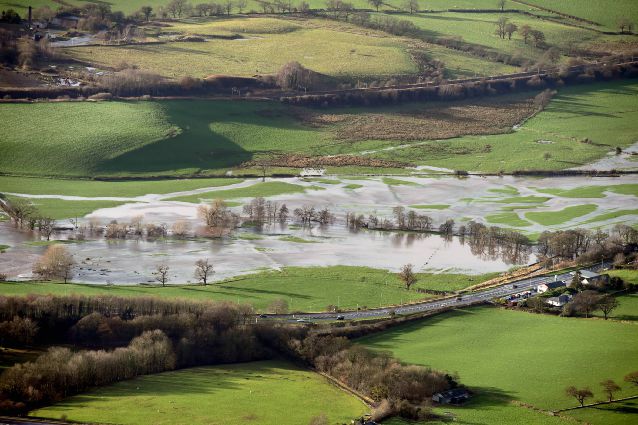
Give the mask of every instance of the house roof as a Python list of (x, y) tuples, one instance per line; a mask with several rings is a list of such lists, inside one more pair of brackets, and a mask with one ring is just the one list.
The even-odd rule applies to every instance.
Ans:
[(449, 390), (436, 394), (437, 395), (438, 395), (446, 397), (454, 397), (465, 396), (469, 395), (468, 391), (466, 389), (460, 388), (457, 388)]
[(580, 273), (583, 278), (595, 278), (600, 276), (600, 274), (593, 272), (589, 270), (583, 270), (585, 269), (581, 270), (580, 269)]
[[(562, 281), (551, 281), (553, 282), (544, 283), (545, 286), (550, 289), (559, 288), (559, 287), (566, 286), (566, 282)], [(541, 286), (543, 286), (542, 285), (538, 285)]]

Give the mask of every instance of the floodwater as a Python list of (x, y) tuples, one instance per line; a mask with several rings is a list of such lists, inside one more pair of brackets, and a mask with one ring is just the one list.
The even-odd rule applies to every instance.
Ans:
[[(319, 180), (279, 179), (290, 183), (324, 189), (276, 196), (267, 199), (288, 205), (290, 212), (301, 205), (312, 205), (317, 209), (328, 207), (337, 217), (336, 223), (327, 227), (272, 224), (261, 229), (241, 228), (229, 237), (218, 239), (193, 238), (185, 240), (168, 239), (152, 241), (141, 239), (110, 241), (99, 237), (80, 243), (69, 243), (67, 247), (79, 264), (74, 281), (102, 284), (146, 283), (153, 280), (152, 272), (159, 263), (167, 263), (170, 268), (170, 283), (186, 283), (193, 280), (194, 262), (207, 257), (215, 266), (216, 280), (267, 269), (274, 270), (289, 266), (327, 266), (338, 265), (365, 266), (395, 271), (408, 262), (414, 264), (418, 272), (458, 272), (471, 274), (504, 271), (516, 264), (526, 264), (536, 260), (533, 254), (515, 259), (475, 254), (467, 241), (454, 238), (447, 240), (437, 235), (362, 230), (353, 234), (344, 224), (344, 213), (376, 214), (382, 217), (391, 217), (394, 205), (449, 205), (441, 210), (430, 209), (418, 210), (433, 217), (435, 226), (448, 218), (454, 218), (458, 224), (472, 219), (485, 222), (486, 215), (502, 212), (503, 207), (511, 206), (511, 197), (545, 196), (552, 198), (542, 203), (521, 204), (520, 217), (529, 211), (556, 211), (572, 205), (593, 204), (598, 206), (597, 211), (566, 222), (555, 228), (575, 226), (595, 216), (615, 210), (638, 209), (636, 196), (606, 192), (604, 198), (574, 198), (546, 195), (536, 189), (571, 189), (586, 186), (611, 186), (617, 184), (638, 184), (638, 176), (629, 175), (618, 178), (564, 177), (558, 178), (472, 177), (465, 179), (445, 177), (395, 177), (410, 185), (389, 185), (380, 178), (354, 179), (340, 178), (330, 185)], [(200, 226), (196, 204), (169, 200), (178, 196), (197, 195), (207, 199), (214, 198), (215, 191), (252, 186), (261, 180), (254, 179), (228, 186), (165, 194), (150, 194), (138, 197), (93, 198), (52, 195), (29, 196), (33, 198), (50, 197), (70, 200), (91, 199), (109, 199), (127, 202), (120, 206), (95, 211), (82, 220), (97, 219), (105, 224), (113, 220), (124, 223), (141, 214), (145, 223), (166, 224), (169, 228), (176, 220), (187, 220), (193, 228)], [(39, 240), (39, 235), (19, 232), (8, 222), (0, 223), (0, 243), (11, 246), (0, 258), (0, 271), (12, 277), (29, 278), (33, 263), (46, 247), (28, 245), (29, 241)], [(543, 226), (532, 222), (522, 230), (530, 233), (545, 230)], [(70, 232), (59, 232), (54, 239), (66, 239)], [(636, 222), (638, 216), (632, 215), (620, 219)], [(348, 184), (359, 184), (362, 188), (348, 189)], [(612, 221), (603, 221), (594, 225), (612, 225)], [(232, 199), (241, 202), (246, 199)]]

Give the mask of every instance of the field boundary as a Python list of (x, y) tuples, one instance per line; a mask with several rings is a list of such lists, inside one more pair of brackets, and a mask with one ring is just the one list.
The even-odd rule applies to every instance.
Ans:
[(600, 405), (607, 405), (629, 400), (638, 399), (638, 395), (633, 395), (635, 396), (631, 396), (618, 399), (614, 399), (610, 401), (601, 401), (583, 405), (584, 406), (579, 406), (551, 411), (551, 413), (555, 415), (563, 412), (570, 411), (592, 407)]

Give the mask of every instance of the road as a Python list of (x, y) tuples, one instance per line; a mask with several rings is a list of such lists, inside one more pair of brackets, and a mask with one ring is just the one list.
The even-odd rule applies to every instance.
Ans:
[[(383, 317), (388, 315), (392, 309), (397, 314), (404, 315), (432, 311), (454, 307), (462, 307), (503, 297), (532, 289), (543, 283), (547, 283), (556, 280), (571, 280), (573, 276), (566, 272), (554, 275), (534, 277), (523, 279), (480, 291), (462, 294), (460, 300), (456, 297), (429, 301), (394, 307), (386, 307), (374, 309), (336, 313), (329, 312), (323, 313), (305, 313), (282, 315), (266, 315), (260, 320), (279, 319), (294, 321), (301, 319), (311, 321), (336, 320), (338, 315), (348, 320)], [(606, 266), (600, 265), (589, 269), (598, 270)]]

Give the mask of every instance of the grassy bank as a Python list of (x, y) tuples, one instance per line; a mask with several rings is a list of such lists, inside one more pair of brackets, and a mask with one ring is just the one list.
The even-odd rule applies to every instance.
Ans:
[[(334, 266), (306, 268), (298, 267), (286, 268), (279, 272), (263, 272), (242, 276), (206, 286), (188, 285), (170, 285), (166, 287), (139, 285), (99, 285), (69, 284), (37, 282), (0, 283), (0, 293), (7, 295), (46, 294), (66, 295), (73, 294), (127, 296), (157, 296), (161, 297), (220, 300), (250, 303), (261, 311), (266, 311), (268, 305), (275, 299), (283, 299), (287, 301), (291, 311), (324, 311), (329, 304), (347, 309), (366, 306), (371, 307), (425, 299), (428, 295), (404, 289), (396, 275), (383, 270), (360, 267)], [(493, 277), (495, 274), (472, 276), (456, 274), (419, 274), (415, 287), (437, 290), (451, 290), (462, 289)]]

